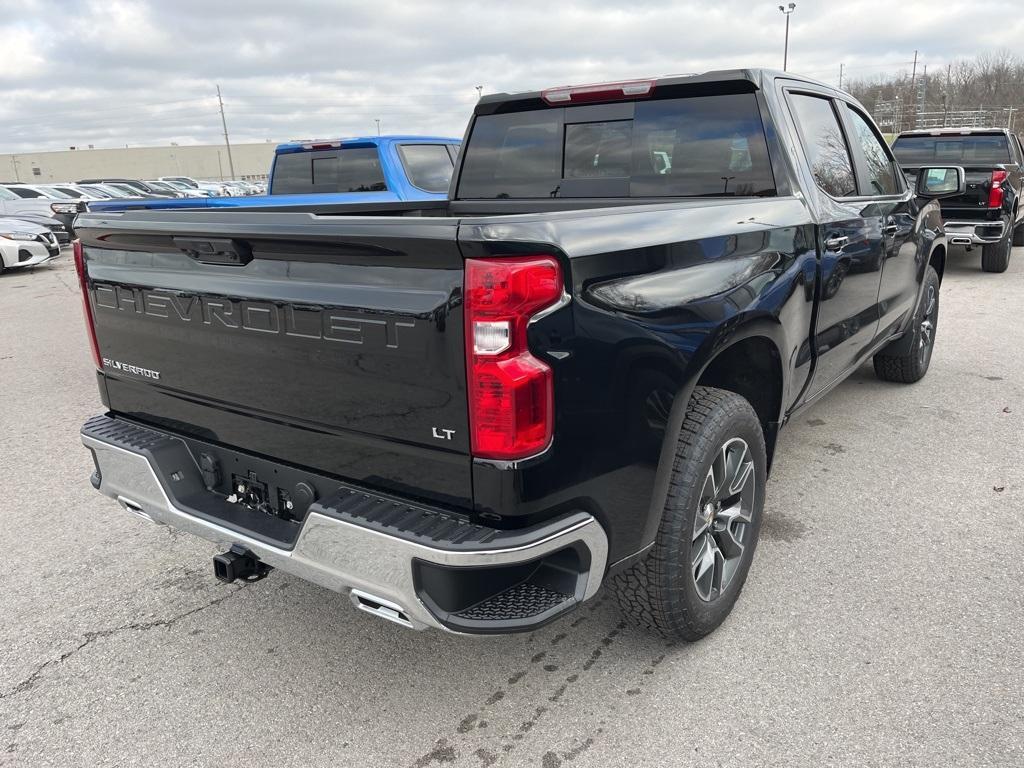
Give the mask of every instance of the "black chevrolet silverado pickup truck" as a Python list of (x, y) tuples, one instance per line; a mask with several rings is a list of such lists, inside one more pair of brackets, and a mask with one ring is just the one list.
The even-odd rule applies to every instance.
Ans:
[(962, 195), (952, 196), (942, 201), (944, 227), (950, 244), (967, 246), (968, 251), (979, 244), (982, 248), (982, 270), (1001, 274), (1007, 270), (1013, 246), (1024, 246), (1024, 150), (1018, 137), (1007, 129), (947, 128), (904, 132), (893, 142), (893, 151), (913, 184), (922, 167), (945, 163), (963, 167), (966, 174), (966, 188)]
[(746, 70), (489, 96), (475, 108), (447, 201), (290, 210), (91, 213), (79, 217), (76, 257), (104, 412), (85, 423), (81, 435), (96, 464), (91, 484), (133, 514), (222, 544), (214, 572), (221, 580), (258, 579), (275, 567), (349, 596), (358, 608), (407, 627), (482, 634), (530, 630), (567, 613), (607, 585), (634, 622), (668, 636), (695, 639), (713, 630), (730, 612), (750, 568), (763, 518), (765, 488), (779, 427), (871, 358), (881, 379), (910, 383), (926, 375), (934, 342), (946, 248), (936, 197), (964, 192), (964, 173), (957, 166), (923, 170), (920, 188), (911, 189), (873, 123), (852, 97), (822, 84), (778, 72)]

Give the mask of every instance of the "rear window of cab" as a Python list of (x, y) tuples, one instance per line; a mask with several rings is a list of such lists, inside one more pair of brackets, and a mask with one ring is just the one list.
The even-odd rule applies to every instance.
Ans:
[(1006, 135), (1001, 134), (981, 135), (956, 135), (945, 134), (934, 136), (907, 136), (897, 138), (892, 147), (894, 153), (900, 162), (906, 164), (952, 163), (983, 164), (1001, 164), (1011, 162), (1010, 150)]
[(270, 194), (333, 193), (375, 192), (388, 191), (376, 146), (343, 148), (336, 149), (280, 153), (275, 157)]
[(744, 93), (545, 109), (477, 116), (467, 145), (457, 192), (458, 199), (607, 197), (774, 196), (775, 186), (762, 122), (755, 95)]

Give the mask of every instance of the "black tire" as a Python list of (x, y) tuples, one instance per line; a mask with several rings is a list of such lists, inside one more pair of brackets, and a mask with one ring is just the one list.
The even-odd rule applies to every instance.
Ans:
[(1020, 247), (1024, 246), (1024, 223), (1020, 223), (1013, 231), (1012, 245), (1016, 247)]
[(1012, 238), (1009, 232), (998, 242), (983, 246), (982, 251), (982, 270), (986, 272), (995, 273), (1002, 273), (1006, 271), (1009, 264), (1012, 246)]
[[(677, 443), (668, 493), (655, 543), (642, 560), (610, 578), (610, 587), (623, 614), (631, 623), (668, 638), (695, 641), (717, 628), (729, 614), (742, 589), (756, 549), (762, 519), (767, 461), (762, 426), (749, 402), (737, 394), (714, 388), (696, 387), (691, 397)], [(713, 571), (710, 580), (701, 577), (709, 596), (702, 596), (698, 584), (698, 546), (713, 538), (720, 522), (713, 514), (705, 518), (707, 481), (720, 465), (726, 480), (739, 478), (742, 466), (743, 484), (732, 511), (744, 506), (744, 518), (728, 516), (727, 501), (718, 502), (726, 533), (731, 532), (728, 546), (736, 548), (737, 536), (743, 542), (738, 552), (722, 563), (732, 563), (726, 575), (721, 572), (718, 589), (711, 585), (716, 579)], [(723, 490), (730, 491), (729, 483), (721, 483)], [(723, 545), (718, 554), (729, 552)], [(700, 534), (695, 532), (708, 521)]]
[(915, 311), (911, 327), (903, 338), (899, 339), (875, 354), (873, 362), (876, 375), (882, 380), (900, 383), (915, 383), (925, 376), (930, 365), (937, 329), (939, 306), (939, 278), (934, 268), (930, 264), (926, 269), (921, 297)]

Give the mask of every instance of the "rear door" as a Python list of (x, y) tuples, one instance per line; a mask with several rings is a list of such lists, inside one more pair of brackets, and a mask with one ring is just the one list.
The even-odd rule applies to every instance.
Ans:
[(302, 213), (192, 212), (144, 211), (111, 216), (85, 215), (79, 221), (109, 409), (132, 419), (354, 481), (468, 508), (471, 499), (461, 295), (463, 271), (455, 219), (328, 217)]
[(872, 198), (864, 195), (859, 186), (850, 139), (844, 126), (843, 103), (834, 101), (825, 93), (801, 87), (787, 90), (786, 96), (815, 185), (808, 193), (815, 195), (818, 220), (819, 280), (819, 305), (812, 343), (816, 358), (815, 371), (806, 396), (811, 397), (824, 390), (865, 358), (877, 334), (880, 314), (878, 299), (884, 255), (883, 242), (884, 217)]
[(879, 321), (878, 335), (889, 336), (916, 306), (920, 268), (914, 230), (916, 218), (916, 209), (913, 196), (890, 150), (872, 122), (860, 108), (850, 103), (839, 101), (839, 115), (843, 120), (853, 154), (861, 195), (873, 201), (864, 211), (870, 217), (880, 217), (882, 224), (882, 273), (878, 297)]

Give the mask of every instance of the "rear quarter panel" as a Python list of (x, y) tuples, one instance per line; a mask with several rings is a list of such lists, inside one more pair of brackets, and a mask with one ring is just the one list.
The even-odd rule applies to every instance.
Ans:
[(542, 219), (462, 222), (459, 242), (466, 257), (519, 253), (554, 253), (563, 261), (573, 302), (531, 327), (530, 345), (555, 371), (556, 425), (552, 448), (532, 464), (511, 470), (474, 462), (474, 500), (478, 511), (533, 516), (559, 508), (588, 510), (602, 521), (610, 535), (612, 563), (642, 549), (653, 537), (664, 499), (658, 469), (666, 435), (676, 434), (686, 401), (701, 372), (719, 351), (754, 334), (775, 344), (786, 379), (778, 418), (799, 395), (810, 368), (809, 332), (813, 314), (816, 261), (813, 232), (806, 207), (794, 196), (753, 201), (713, 201), (548, 215)]

